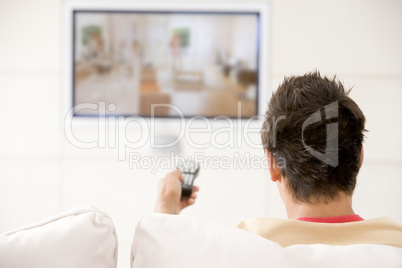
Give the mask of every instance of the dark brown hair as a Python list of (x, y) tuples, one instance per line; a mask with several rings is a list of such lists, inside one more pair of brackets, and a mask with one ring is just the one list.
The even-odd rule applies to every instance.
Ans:
[[(285, 78), (283, 82), (272, 95), (261, 132), (263, 147), (272, 153), (278, 165), (290, 191), (296, 201), (309, 203), (322, 200), (329, 201), (337, 198), (341, 191), (352, 196), (356, 183), (356, 179), (360, 166), (360, 158), (365, 129), (365, 117), (359, 107), (348, 95), (350, 91), (345, 91), (343, 85), (335, 77), (331, 79), (321, 76), (319, 72), (313, 72), (304, 75)], [(327, 146), (330, 142), (337, 145), (330, 153), (336, 156), (336, 161), (331, 164), (323, 158), (313, 155), (312, 150), (322, 155), (329, 151)], [(305, 124), (313, 115), (320, 120), (312, 120), (313, 123)], [(336, 126), (336, 131), (329, 131), (328, 124)], [(334, 116), (325, 116), (331, 112)]]

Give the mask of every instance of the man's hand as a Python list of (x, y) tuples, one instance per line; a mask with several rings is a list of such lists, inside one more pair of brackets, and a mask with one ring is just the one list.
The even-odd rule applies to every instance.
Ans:
[(155, 208), (155, 212), (175, 215), (179, 214), (181, 210), (190, 205), (194, 204), (195, 200), (197, 196), (196, 192), (199, 191), (199, 187), (195, 186), (194, 185), (192, 195), (186, 198), (181, 198), (181, 183), (184, 179), (180, 170), (176, 169), (174, 171), (167, 173), (165, 177), (160, 180), (158, 187), (158, 194)]

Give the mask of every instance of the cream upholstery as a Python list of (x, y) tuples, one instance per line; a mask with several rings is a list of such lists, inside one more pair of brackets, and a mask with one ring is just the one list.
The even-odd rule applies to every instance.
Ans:
[(65, 268), (113, 268), (117, 267), (117, 258), (118, 246), (116, 232), (111, 218), (106, 214), (92, 207), (82, 207), (58, 215), (41, 222), (0, 235), (0, 267), (11, 268)]
[(185, 217), (160, 214), (146, 215), (139, 223), (135, 233), (132, 249), (131, 262), (132, 268), (143, 267), (310, 267), (402, 267), (402, 249), (383, 245), (366, 245), (334, 246), (316, 244), (312, 245), (297, 245), (283, 248), (276, 243), (249, 232), (232, 227)]
[[(310, 267), (402, 267), (402, 249), (383, 245), (355, 245), (347, 246), (311, 245), (298, 245), (282, 248), (278, 244), (246, 231), (212, 222), (203, 221), (183, 216), (174, 216), (162, 214), (151, 214), (144, 217), (137, 225), (132, 247), (131, 268), (144, 267)], [(76, 209), (60, 214), (45, 221), (0, 235), (0, 267), (14, 268), (18, 267), (63, 268), (71, 267), (78, 268), (117, 268), (117, 238), (113, 223), (108, 215), (92, 207), (85, 207)], [(123, 263), (120, 267), (127, 267)]]

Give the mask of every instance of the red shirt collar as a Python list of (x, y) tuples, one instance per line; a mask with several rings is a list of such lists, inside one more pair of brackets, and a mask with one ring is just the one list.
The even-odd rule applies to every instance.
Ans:
[(331, 217), (301, 217), (296, 219), (298, 220), (310, 222), (323, 223), (345, 223), (359, 221), (363, 221), (364, 219), (358, 215), (356, 214), (352, 214), (354, 215), (346, 215)]

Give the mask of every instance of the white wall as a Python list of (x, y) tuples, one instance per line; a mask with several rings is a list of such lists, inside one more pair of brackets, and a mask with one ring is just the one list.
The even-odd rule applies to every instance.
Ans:
[[(157, 180), (166, 172), (160, 169), (153, 175), (150, 170), (130, 170), (128, 161), (118, 161), (116, 149), (79, 149), (71, 145), (65, 138), (62, 125), (62, 39), (62, 1), (46, 0), (27, 1), (19, 0), (1, 0), (0, 5), (0, 172), (0, 232), (45, 218), (57, 212), (83, 204), (91, 203), (109, 213), (114, 220), (119, 236), (120, 267), (128, 267), (130, 243), (136, 222), (147, 212), (152, 212)], [(355, 211), (366, 218), (390, 215), (402, 223), (402, 157), (400, 153), (402, 143), (399, 133), (402, 129), (402, 120), (398, 118), (402, 96), (402, 23), (402, 2), (397, 0), (356, 1), (288, 0), (272, 0), (271, 4), (270, 67), (269, 77), (271, 88), (275, 88), (285, 75), (300, 74), (317, 69), (328, 75), (337, 74), (347, 86), (355, 86), (351, 94), (367, 116), (367, 140), (365, 144), (366, 160), (358, 179), (359, 184), (355, 194)], [(268, 173), (263, 169), (217, 170), (209, 168), (201, 171), (198, 183), (201, 189), (196, 206), (185, 210), (184, 214), (217, 221), (228, 224), (246, 217), (260, 216), (285, 217), (284, 209), (274, 186), (269, 183)], [(244, 145), (239, 148), (200, 150), (207, 155), (222, 156), (250, 152), (252, 157), (262, 157), (262, 151)], [(85, 137), (89, 140), (97, 137), (97, 132), (90, 128), (77, 132), (80, 138)], [(196, 150), (183, 143), (182, 155), (192, 155)], [(142, 148), (137, 151), (146, 156), (150, 155), (148, 148)], [(198, 140), (209, 140), (209, 135), (197, 135)], [(253, 135), (252, 139), (258, 142), (258, 135)], [(130, 131), (128, 135), (140, 135)]]

